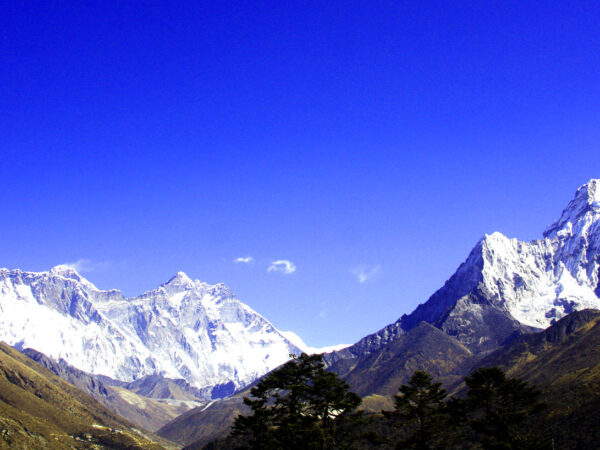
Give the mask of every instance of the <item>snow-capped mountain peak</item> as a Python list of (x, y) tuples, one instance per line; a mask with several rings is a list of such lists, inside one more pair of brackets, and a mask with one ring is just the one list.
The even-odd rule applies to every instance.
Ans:
[[(600, 180), (592, 179), (578, 190), (557, 221), (544, 232), (545, 239), (523, 242), (516, 239), (510, 239), (497, 232), (485, 236), (480, 246), (482, 262), (481, 267), (469, 266), (468, 271), (479, 278), (477, 286), (469, 288), (469, 296), (476, 290), (498, 311), (509, 313), (508, 318), (530, 327), (545, 328), (572, 311), (589, 308), (600, 308), (599, 290), (600, 250)], [(478, 309), (478, 305), (472, 304), (472, 310)]]
[(68, 276), (75, 274), (75, 275), (79, 275), (75, 269), (68, 265), (60, 264), (51, 268), (50, 273), (59, 275)]
[[(572, 199), (562, 213), (560, 218), (548, 227), (544, 233), (544, 237), (548, 238), (552, 238), (559, 235), (571, 234), (581, 232), (581, 229), (586, 228), (592, 223), (597, 221), (600, 217), (600, 179), (591, 179), (589, 182), (580, 187), (577, 191), (573, 200)], [(574, 229), (579, 224), (579, 230)]]
[(180, 285), (189, 286), (194, 284), (193, 280), (188, 277), (183, 271), (178, 271), (170, 280), (165, 283), (165, 285)]
[(68, 279), (75, 280), (73, 281), (84, 283), (88, 288), (97, 290), (97, 288), (89, 281), (83, 277), (71, 266), (62, 264), (54, 266), (50, 269), (49, 274), (62, 277)]
[(185, 292), (193, 289), (203, 284), (198, 280), (195, 281), (189, 278), (184, 272), (180, 271), (166, 282), (160, 285), (158, 289), (161, 289), (171, 294)]
[(600, 180), (594, 178), (578, 189), (558, 220), (545, 231), (543, 239), (525, 242), (509, 238), (498, 232), (487, 234), (476, 244), (466, 259), (444, 285), (411, 313), (403, 316), (394, 323), (363, 339), (330, 359), (343, 359), (373, 352), (425, 321), (456, 338), (473, 352), (488, 351), (494, 349), (515, 333), (522, 333), (545, 328), (573, 311), (587, 309), (600, 309)]

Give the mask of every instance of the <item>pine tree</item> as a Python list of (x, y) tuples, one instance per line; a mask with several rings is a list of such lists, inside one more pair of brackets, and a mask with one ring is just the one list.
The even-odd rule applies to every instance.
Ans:
[(527, 428), (527, 424), (534, 415), (543, 409), (544, 405), (539, 399), (541, 394), (535, 387), (530, 386), (523, 380), (516, 378), (507, 378), (504, 372), (496, 367), (490, 368), (480, 368), (464, 379), (469, 390), (464, 405), (467, 417), (467, 423), (474, 432), (477, 440), (486, 449), (514, 449), (539, 448), (540, 440)]
[(249, 416), (245, 416), (241, 415), (236, 418), (232, 430), (232, 434), (238, 436), (246, 443), (249, 448), (256, 449), (260, 448), (267, 449), (276, 449), (277, 445), (273, 438), (271, 429), (274, 417), (273, 410), (268, 405), (272, 392), (268, 385), (265, 383), (252, 388), (251, 393), (253, 398), (244, 397), (243, 401), (254, 413)]
[(404, 428), (405, 438), (398, 442), (396, 448), (404, 448), (425, 449), (440, 448), (444, 446), (443, 438), (447, 429), (448, 417), (446, 411), (446, 405), (444, 401), (447, 395), (445, 390), (441, 387), (441, 383), (434, 383), (431, 376), (423, 371), (416, 371), (406, 385), (402, 385), (399, 389), (400, 393), (395, 396), (395, 410), (393, 414), (399, 419), (400, 426)]

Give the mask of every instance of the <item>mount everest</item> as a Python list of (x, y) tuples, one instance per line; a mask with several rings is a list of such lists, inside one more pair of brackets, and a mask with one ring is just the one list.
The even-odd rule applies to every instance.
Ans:
[(32, 348), (58, 361), (62, 360), (79, 369), (94, 375), (104, 375), (116, 380), (131, 381), (152, 375), (185, 380), (194, 387), (212, 390), (212, 398), (227, 395), (288, 360), (290, 353), (300, 353), (300, 349), (290, 342), (264, 318), (239, 301), (224, 284), (211, 285), (190, 279), (182, 272), (154, 290), (134, 298), (126, 298), (117, 290), (101, 291), (68, 266), (58, 266), (47, 272), (37, 273), (0, 269), (0, 340), (19, 349)]

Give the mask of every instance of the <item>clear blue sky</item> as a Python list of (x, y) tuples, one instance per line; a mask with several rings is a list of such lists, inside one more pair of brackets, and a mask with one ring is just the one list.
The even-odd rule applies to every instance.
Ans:
[[(85, 260), (84, 275), (100, 288), (118, 288), (131, 297), (153, 288), (180, 270), (207, 282), (226, 282), (240, 298), (283, 330), (295, 330), (309, 345), (351, 343), (393, 321), (427, 299), (452, 274), (483, 234), (498, 231), (527, 241), (541, 236), (544, 227), (558, 216), (579, 185), (600, 174), (600, 4), (596, 2), (410, 2), (406, 1), (332, 2), (300, 1), (246, 2), (9, 1), (0, 5), (0, 267), (40, 271), (61, 263)], [(266, 270), (276, 260), (290, 260), (297, 268), (293, 274)], [(254, 264), (234, 263), (233, 259), (252, 255)]]

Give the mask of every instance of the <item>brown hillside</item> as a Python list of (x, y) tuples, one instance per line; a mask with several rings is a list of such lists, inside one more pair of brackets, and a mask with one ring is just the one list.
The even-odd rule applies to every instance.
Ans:
[(160, 440), (135, 429), (127, 422), (78, 389), (58, 377), (42, 366), (4, 343), (0, 343), (0, 448), (109, 448), (142, 449), (177, 448), (166, 441)]

